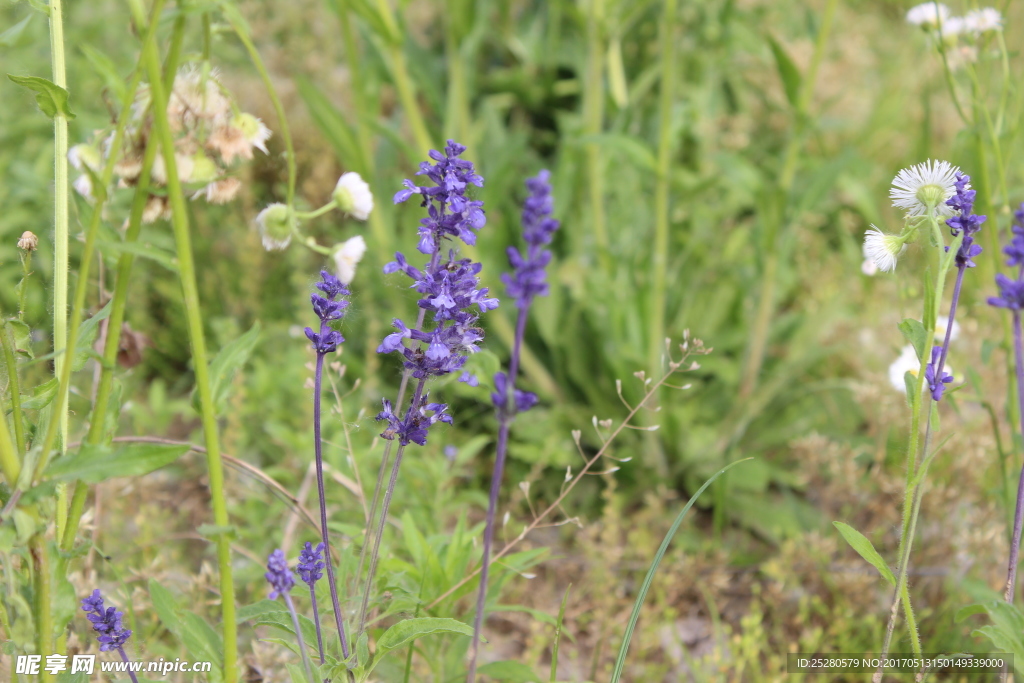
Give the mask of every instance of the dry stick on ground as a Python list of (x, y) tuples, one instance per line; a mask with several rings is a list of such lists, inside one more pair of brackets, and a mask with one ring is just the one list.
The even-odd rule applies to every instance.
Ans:
[[(554, 510), (561, 507), (561, 503), (575, 486), (606, 453), (609, 446), (622, 431), (628, 428), (652, 431), (650, 427), (634, 427), (629, 424), (645, 404), (673, 374), (679, 371), (690, 371), (699, 368), (699, 363), (693, 362), (685, 369), (681, 366), (691, 354), (708, 354), (712, 349), (704, 349), (700, 340), (694, 340), (691, 348), (685, 340), (680, 346), (684, 355), (679, 361), (669, 362), (669, 371), (652, 385), (639, 403), (634, 407), (630, 407), (630, 412), (617, 428), (612, 432), (595, 455), (588, 459), (583, 467), (561, 492), (558, 497), (515, 538), (507, 543), (503, 548), (492, 557), (491, 562), (495, 563), (504, 556), (533, 530), (541, 526), (541, 522)], [(426, 610), (432, 609), (479, 574), (481, 570), (479, 566), (426, 606)], [(574, 432), (574, 439), (579, 449), (579, 432)]]

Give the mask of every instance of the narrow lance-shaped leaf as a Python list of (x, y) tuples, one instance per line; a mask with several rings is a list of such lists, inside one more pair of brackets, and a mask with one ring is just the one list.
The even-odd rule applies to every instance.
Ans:
[(881, 574), (891, 585), (895, 586), (896, 580), (891, 570), (869, 540), (861, 533), (849, 525), (841, 522), (836, 521), (832, 523), (853, 549), (877, 569)]

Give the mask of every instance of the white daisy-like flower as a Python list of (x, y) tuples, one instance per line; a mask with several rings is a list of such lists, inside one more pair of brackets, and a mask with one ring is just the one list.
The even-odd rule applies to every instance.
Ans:
[(294, 218), (287, 205), (280, 203), (272, 203), (265, 208), (255, 217), (255, 224), (261, 236), (264, 248), (269, 251), (284, 250), (289, 245), (293, 235)]
[(967, 20), (963, 17), (958, 17), (954, 16), (944, 20), (938, 30), (939, 36), (946, 42), (950, 44), (955, 44), (959, 36), (969, 32), (970, 28)]
[(981, 34), (990, 31), (1000, 31), (1002, 28), (1003, 18), (1001, 14), (997, 9), (991, 8), (983, 8), (967, 12), (963, 19), (966, 29), (971, 32), (977, 34)]
[[(938, 342), (944, 342), (947, 328), (949, 321), (948, 316), (939, 316), (936, 321), (936, 326), (934, 332), (934, 339)], [(954, 320), (950, 332), (950, 341), (954, 341), (959, 336), (960, 328), (959, 323)]]
[(338, 279), (344, 284), (348, 284), (353, 280), (356, 267), (365, 254), (367, 247), (365, 240), (360, 234), (347, 240), (336, 248), (333, 254), (336, 265)]
[(867, 259), (871, 261), (881, 272), (889, 272), (895, 269), (898, 258), (906, 248), (906, 244), (900, 237), (885, 233), (873, 225), (865, 234), (865, 239), (863, 247), (863, 251)]
[[(904, 377), (908, 371), (915, 379), (919, 374), (921, 369), (914, 346), (908, 344), (902, 348), (900, 355), (889, 367), (888, 372), (890, 382), (893, 387), (901, 393), (906, 393), (906, 385)], [(955, 374), (948, 362), (943, 367), (943, 373)], [(927, 383), (925, 383), (922, 390), (928, 390)]]
[(923, 216), (927, 215), (928, 205), (934, 205), (937, 216), (950, 217), (953, 209), (944, 203), (955, 193), (955, 181), (960, 169), (946, 161), (930, 160), (902, 170), (894, 178), (890, 192), (893, 206), (905, 210), (908, 217)]
[(268, 154), (266, 143), (272, 135), (272, 131), (259, 118), (247, 113), (243, 113), (238, 115), (233, 119), (232, 124), (243, 132), (248, 143), (253, 147), (260, 149), (264, 154)]
[(946, 5), (936, 2), (927, 2), (911, 8), (906, 15), (906, 21), (913, 25), (921, 26), (928, 29), (935, 28), (949, 17), (950, 11)]
[(374, 207), (374, 199), (369, 185), (355, 172), (347, 172), (340, 177), (332, 196), (340, 210), (351, 215), (359, 220), (366, 220)]
[(878, 273), (878, 267), (868, 254), (868, 243), (866, 240), (862, 245), (862, 252), (864, 260), (861, 265), (861, 270), (864, 275), (873, 276)]
[(193, 127), (199, 120), (214, 121), (226, 119), (231, 112), (231, 104), (228, 98), (223, 94), (216, 69), (205, 73), (197, 67), (182, 67), (176, 76), (168, 105), (168, 114), (173, 127)]

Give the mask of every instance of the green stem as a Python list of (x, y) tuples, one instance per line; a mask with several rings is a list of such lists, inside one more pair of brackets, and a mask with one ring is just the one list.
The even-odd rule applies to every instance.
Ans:
[(460, 43), (461, 43), (457, 23), (461, 21), (466, 9), (460, 0), (447, 0), (447, 10), (444, 14), (445, 30), (445, 53), (448, 70), (448, 84), (445, 124), (445, 138), (458, 140), (463, 144), (468, 146), (472, 144), (469, 128), (470, 118), (465, 61), (461, 58)]
[(5, 415), (0, 414), (0, 468), (2, 468), (4, 476), (12, 489), (15, 487), (21, 471), (20, 459), (14, 443), (11, 439), (11, 436)]
[(18, 320), (23, 320), (25, 312), (27, 299), (27, 286), (28, 278), (32, 273), (31, 269), (32, 251), (24, 251), (21, 256), (23, 274), (20, 289), (18, 305)]
[[(587, 56), (583, 98), (583, 131), (585, 136), (597, 136), (602, 132), (605, 93), (603, 75), (602, 29), (604, 8), (604, 0), (589, 0), (587, 10)], [(604, 182), (602, 150), (597, 142), (588, 142), (585, 147), (587, 160), (588, 194), (590, 205), (590, 219), (599, 261), (606, 274), (611, 274), (613, 266), (609, 250), (604, 209)]]
[(402, 43), (402, 34), (388, 0), (377, 0), (377, 11), (385, 26), (387, 34), (384, 38), (388, 43), (388, 54), (392, 75), (399, 98), (406, 115), (418, 149), (416, 154), (425, 155), (432, 147), (431, 138), (417, 102), (413, 83), (409, 75)]
[[(55, 183), (54, 220), (55, 231), (54, 241), (53, 347), (55, 351), (67, 349), (68, 329), (69, 216), (68, 209), (68, 135), (67, 118), (59, 111), (54, 117), (54, 161)], [(62, 88), (67, 89), (64, 41), (62, 0), (49, 0), (50, 47), (51, 51), (53, 83)], [(58, 414), (58, 443), (61, 453), (65, 452), (69, 421), (67, 406), (68, 385), (59, 385), (60, 399), (55, 407)], [(57, 485), (56, 527), (59, 535), (66, 524), (67, 505), (67, 485), (62, 483)], [(55, 377), (62, 377), (64, 368), (70, 361), (66, 353), (58, 353), (55, 357)]]
[(286, 204), (290, 207), (294, 206), (297, 178), (296, 161), (292, 137), (283, 106), (263, 61), (245, 28), (230, 13), (225, 15), (239, 39), (243, 44), (266, 89), (278, 118), (278, 126), (286, 149), (288, 177)]
[(326, 214), (337, 208), (337, 204), (334, 200), (317, 209), (307, 212), (296, 212), (295, 215), (299, 218), (305, 220), (311, 220)]
[[(172, 225), (179, 264), (179, 274), (185, 307), (197, 389), (199, 395), (209, 477), (209, 486), (215, 524), (221, 528), (229, 525), (217, 424), (211, 392), (207, 354), (189, 228), (188, 211), (176, 167), (174, 141), (166, 109), (167, 95), (161, 77), (159, 56), (154, 42), (144, 45), (143, 58), (152, 89), (154, 126), (166, 169), (168, 195), (172, 212)], [(234, 683), (237, 678), (237, 629), (235, 613), (235, 594), (232, 574), (229, 539), (225, 533), (219, 533), (216, 540), (220, 578), (222, 620), (224, 647), (224, 679), (226, 683)], [(137, 22), (142, 18), (139, 0), (129, 0)], [(252, 43), (239, 32), (248, 50)], [(294, 165), (294, 156), (289, 148), (289, 164)], [(257, 67), (265, 75), (261, 61)], [(276, 108), (280, 104), (273, 95)], [(287, 142), (290, 149), (290, 137)]]
[[(37, 626), (37, 645), (39, 653), (50, 654), (55, 653), (51, 599), (51, 579), (46, 544), (42, 534), (37, 534), (30, 540), (30, 551), (33, 567), (35, 614)], [(40, 681), (54, 681), (54, 676), (44, 670), (40, 674)]]
[(12, 417), (14, 424), (14, 432), (17, 448), (17, 453), (19, 458), (26, 453), (26, 443), (24, 431), (24, 422), (21, 401), (20, 384), (16, 359), (9, 335), (8, 327), (0, 315), (0, 344), (6, 366), (13, 410)]

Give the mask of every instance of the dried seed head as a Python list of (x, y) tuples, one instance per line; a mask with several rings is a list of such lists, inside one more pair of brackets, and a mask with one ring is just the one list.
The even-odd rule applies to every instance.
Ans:
[(35, 251), (38, 247), (38, 237), (30, 231), (24, 231), (18, 242), (18, 248), (19, 248), (27, 252)]

